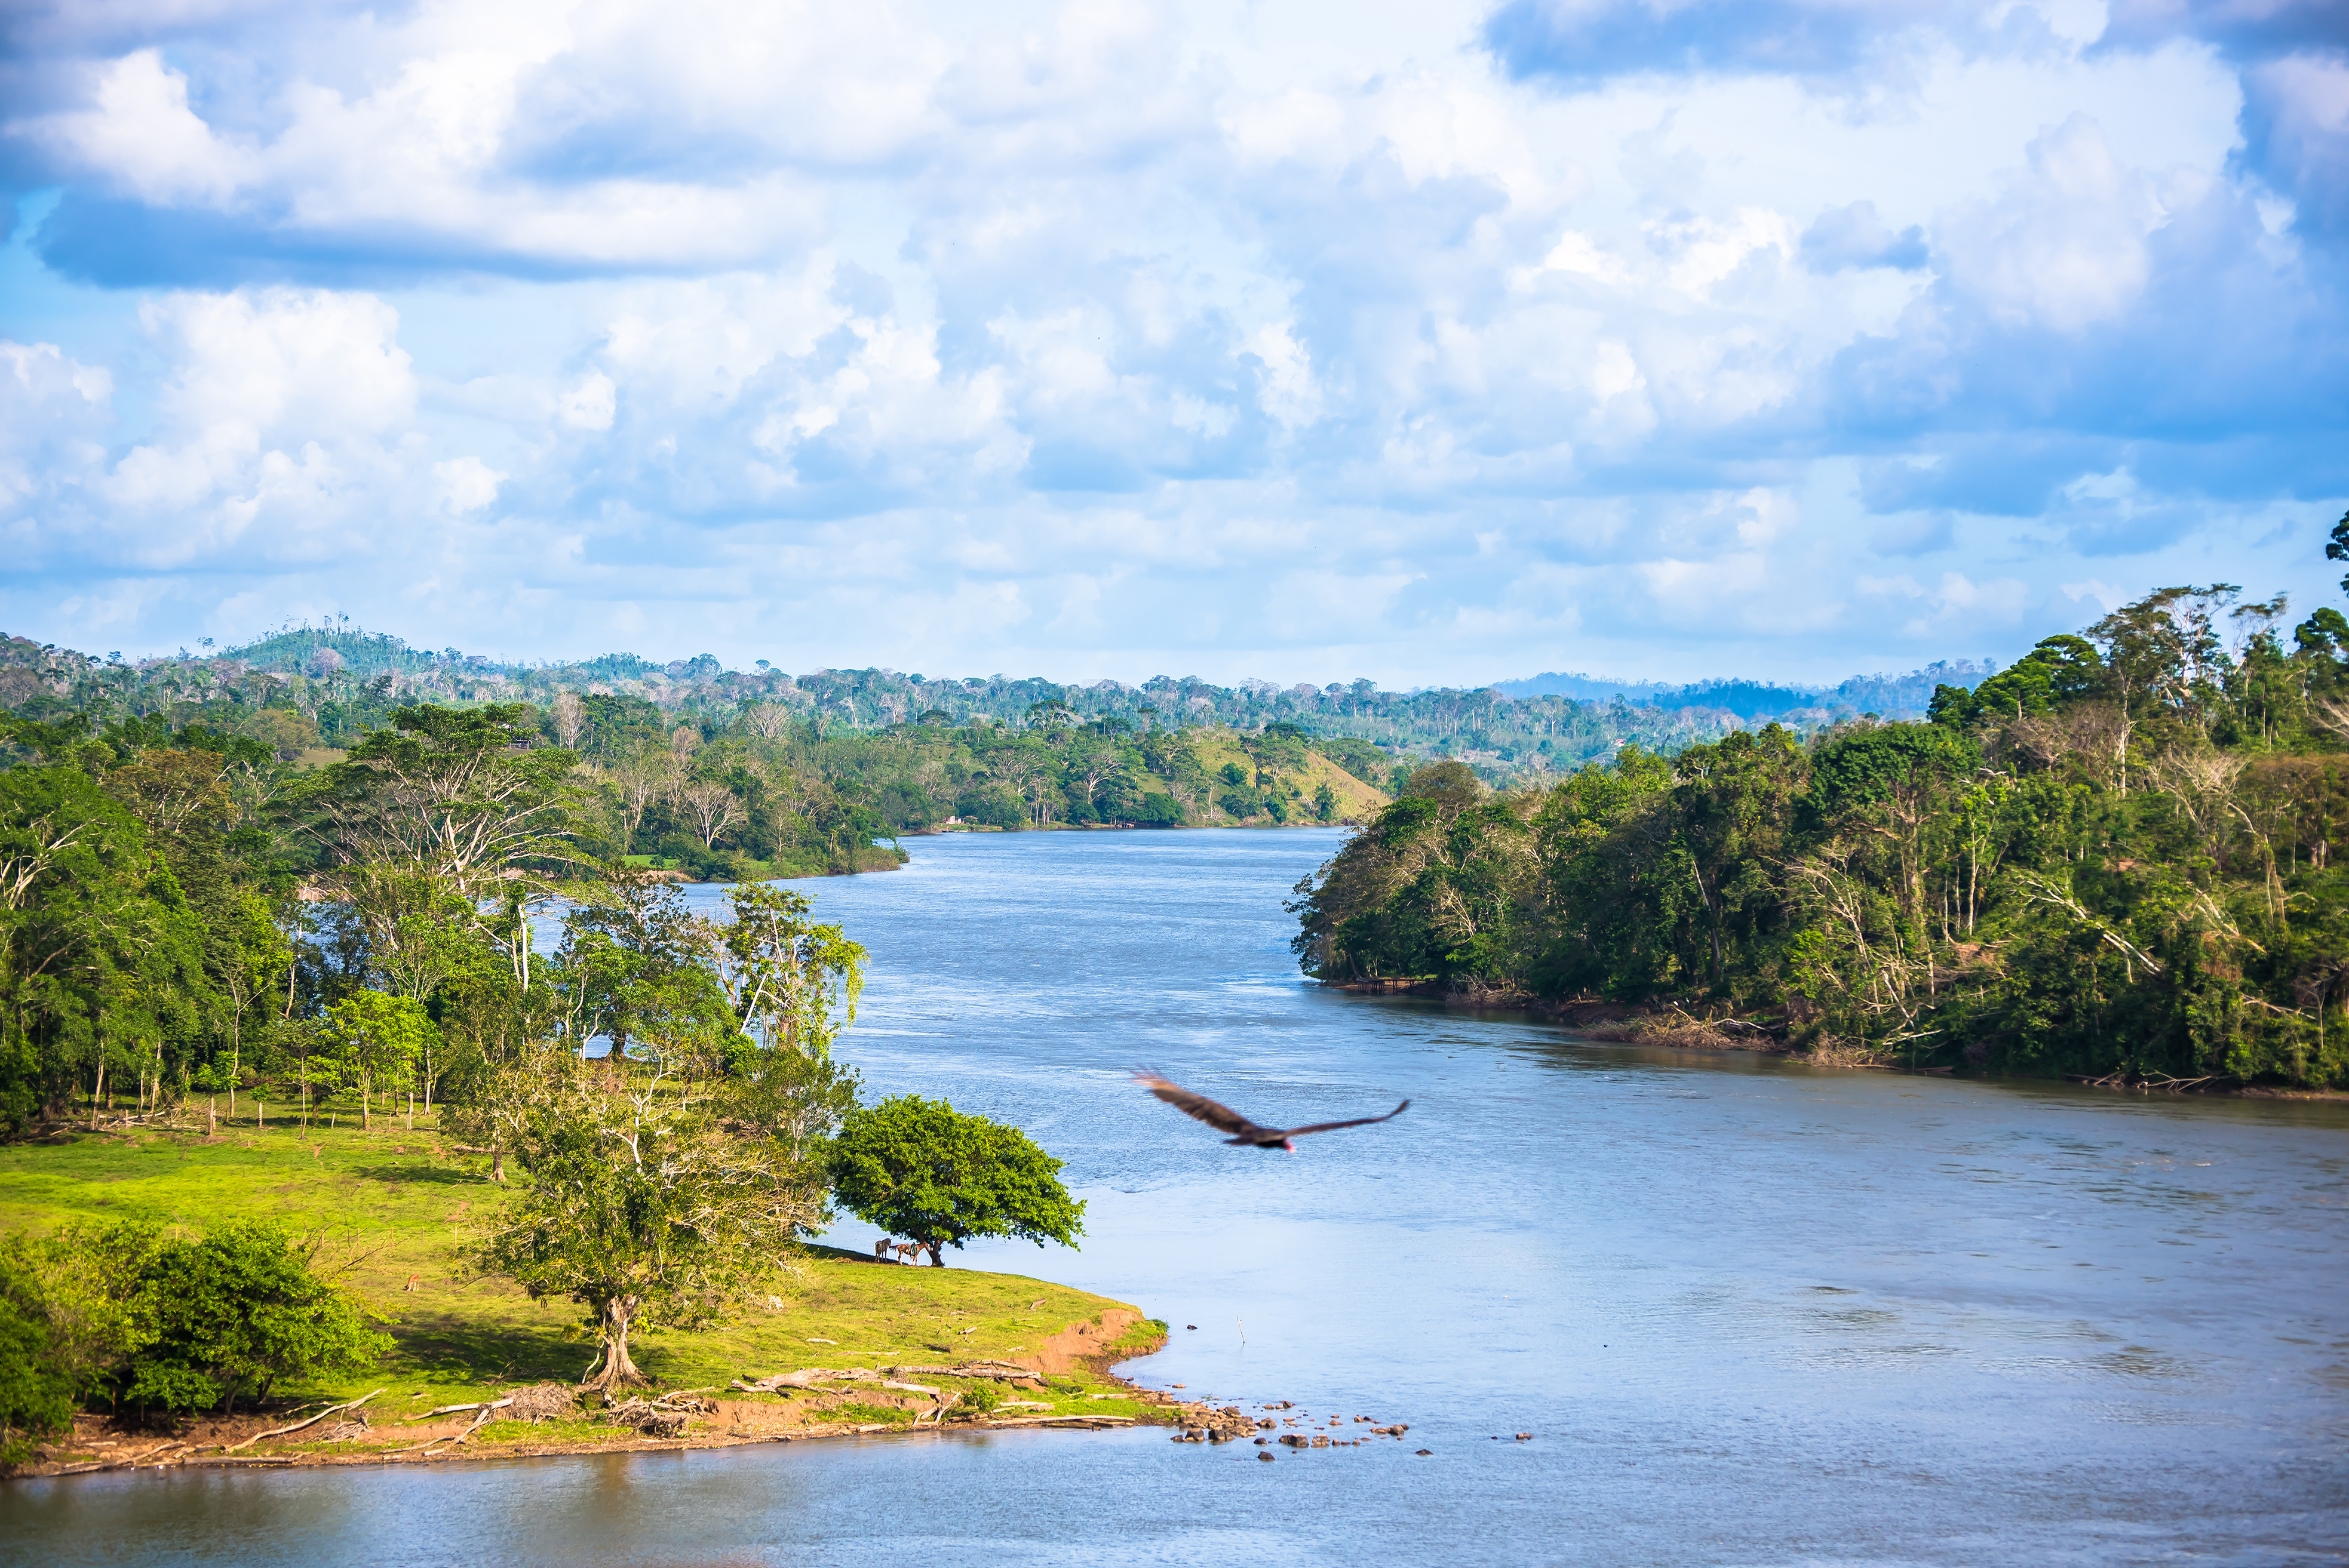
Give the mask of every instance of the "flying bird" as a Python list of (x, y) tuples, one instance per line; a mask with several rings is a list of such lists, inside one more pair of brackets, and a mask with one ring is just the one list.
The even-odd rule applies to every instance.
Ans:
[(1154, 1097), (1180, 1109), (1187, 1115), (1219, 1130), (1235, 1135), (1226, 1140), (1228, 1144), (1294, 1151), (1291, 1138), (1315, 1133), (1381, 1122), (1400, 1114), (1411, 1103), (1407, 1099), (1386, 1115), (1311, 1124), (1284, 1130), (1263, 1127), (1218, 1102), (1181, 1088), (1154, 1072), (1136, 1071), (1134, 1079), (1146, 1087)]

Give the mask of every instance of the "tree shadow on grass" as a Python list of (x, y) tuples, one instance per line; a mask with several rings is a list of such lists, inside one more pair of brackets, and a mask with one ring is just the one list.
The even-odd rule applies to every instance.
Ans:
[(383, 1165), (351, 1168), (347, 1173), (363, 1179), (395, 1184), (480, 1185), (492, 1184), (488, 1176), (453, 1168), (421, 1165)]
[[(504, 1386), (541, 1382), (576, 1384), (600, 1356), (591, 1338), (571, 1339), (549, 1328), (513, 1325), (484, 1325), (445, 1315), (419, 1315), (389, 1326), (396, 1347), (387, 1369), (476, 1385)], [(664, 1348), (631, 1342), (636, 1363), (657, 1383), (672, 1380)]]
[(484, 1325), (448, 1315), (417, 1315), (390, 1327), (397, 1359), (405, 1369), (476, 1384), (534, 1382), (575, 1382), (594, 1356), (594, 1346), (564, 1338), (544, 1328), (512, 1325)]

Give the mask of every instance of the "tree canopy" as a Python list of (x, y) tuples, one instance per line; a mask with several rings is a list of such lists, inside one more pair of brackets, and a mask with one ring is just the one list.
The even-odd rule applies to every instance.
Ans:
[(1057, 1177), (1061, 1166), (1018, 1129), (956, 1110), (946, 1101), (901, 1095), (853, 1113), (845, 1119), (834, 1148), (833, 1177), (838, 1201), (862, 1218), (928, 1248), (934, 1266), (943, 1266), (942, 1246), (960, 1247), (972, 1236), (1005, 1237), (1073, 1246), (1081, 1231), (1082, 1202), (1071, 1199)]
[(1805, 738), (1773, 726), (1661, 757), (1630, 748), (1549, 788), (1478, 797), (1461, 780), (1413, 774), (1395, 802), (1296, 892), (1297, 953), (1309, 971), (1330, 980), (1409, 978), (1444, 987), (1740, 1010), (1800, 1039), (1889, 1058), (2033, 1073), (2335, 1085), (2349, 1080), (2340, 1010), (2349, 970), (2349, 882), (2331, 847), (2349, 824), (2349, 622), (2327, 608), (2280, 639), (2281, 602), (2247, 604), (2222, 584), (2167, 589), (2109, 614), (2080, 635), (2054, 636), (1974, 692), (1945, 687), (1927, 724), (1857, 721)]

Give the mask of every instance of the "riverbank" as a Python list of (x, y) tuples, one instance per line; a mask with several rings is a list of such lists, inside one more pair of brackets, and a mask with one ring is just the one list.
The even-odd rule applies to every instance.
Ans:
[[(1661, 1006), (1587, 998), (1550, 999), (1516, 991), (1452, 991), (1433, 981), (1413, 978), (1329, 983), (1331, 988), (1359, 995), (1414, 996), (1465, 1011), (1527, 1014), (1588, 1040), (1689, 1051), (1749, 1053), (1779, 1057), (1814, 1067), (1858, 1070), (1909, 1072), (1936, 1077), (1961, 1076), (1952, 1066), (1915, 1066), (1898, 1049), (1876, 1048), (1792, 1026), (1788, 1021), (1702, 1016), (1671, 1003)], [(2349, 1103), (2349, 1092), (2241, 1082), (2224, 1076), (2187, 1079), (2116, 1074), (2100, 1078), (2075, 1075), (2024, 1081), (2062, 1082), (2121, 1093), (2169, 1093)]]
[[(1037, 1354), (1008, 1359), (860, 1367), (807, 1367), (771, 1376), (773, 1389), (736, 1378), (725, 1388), (643, 1389), (611, 1402), (561, 1384), (525, 1385), (417, 1412), (429, 1393), (383, 1384), (348, 1400), (310, 1401), (269, 1413), (149, 1422), (93, 1413), (78, 1417), (72, 1435), (50, 1440), (16, 1477), (68, 1476), (131, 1470), (310, 1468), (363, 1464), (420, 1464), (622, 1452), (675, 1451), (841, 1438), (1042, 1428), (1097, 1430), (1143, 1424), (1183, 1425), (1199, 1414), (1170, 1395), (1134, 1388), (1109, 1372), (1112, 1364), (1162, 1346), (1165, 1330), (1131, 1308), (1112, 1307), (1047, 1336)], [(974, 1274), (970, 1277), (1024, 1295), (1035, 1283), (1013, 1276)], [(880, 1272), (902, 1266), (844, 1256), (832, 1261)]]
[[(901, 869), (910, 857), (900, 848), (867, 845), (852, 852), (851, 864), (845, 867), (813, 859), (758, 860), (735, 852), (711, 855), (692, 865), (648, 853), (622, 856), (620, 863), (652, 880), (688, 884), (702, 882), (737, 883), (859, 875)], [(703, 874), (722, 868), (723, 875)]]
[[(143, 1466), (334, 1464), (719, 1446), (879, 1432), (1042, 1424), (1102, 1426), (1184, 1419), (1180, 1405), (1115, 1377), (1112, 1366), (1162, 1346), (1165, 1329), (1132, 1305), (1020, 1275), (906, 1265), (814, 1245), (784, 1261), (747, 1312), (714, 1332), (647, 1334), (632, 1347), (653, 1385), (633, 1407), (571, 1406), (567, 1398), (590, 1351), (574, 1335), (578, 1308), (559, 1301), (534, 1302), (506, 1281), (465, 1276), (453, 1264), (453, 1244), (508, 1198), (478, 1161), (448, 1148), (432, 1127), (384, 1117), (377, 1130), (255, 1124), (249, 1103), (208, 1140), (199, 1110), (188, 1125), (57, 1130), (47, 1140), (0, 1147), (0, 1228), (43, 1233), (67, 1222), (141, 1221), (201, 1229), (234, 1219), (268, 1219), (310, 1240), (319, 1270), (347, 1285), (394, 1346), (365, 1377), (284, 1390), (270, 1410), (228, 1419), (83, 1416), (21, 1473), (58, 1475)], [(542, 1389), (536, 1420), (512, 1420), (498, 1401)], [(324, 1421), (265, 1436), (338, 1406)]]

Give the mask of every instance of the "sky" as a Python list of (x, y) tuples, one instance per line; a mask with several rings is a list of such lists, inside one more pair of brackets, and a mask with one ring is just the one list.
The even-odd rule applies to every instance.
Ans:
[(1642, 679), (1814, 679), (2017, 654), (2158, 586), (2224, 581), (2310, 611), (2342, 595), (2322, 542), (2349, 504), (2349, 0), (1092, 0), (1085, 4), (642, 0), (11, 0), (0, 18), (0, 630), (92, 651), (158, 654), (336, 614), (424, 645), (536, 659), (617, 652), (940, 674), (1465, 685), (1557, 669)]

